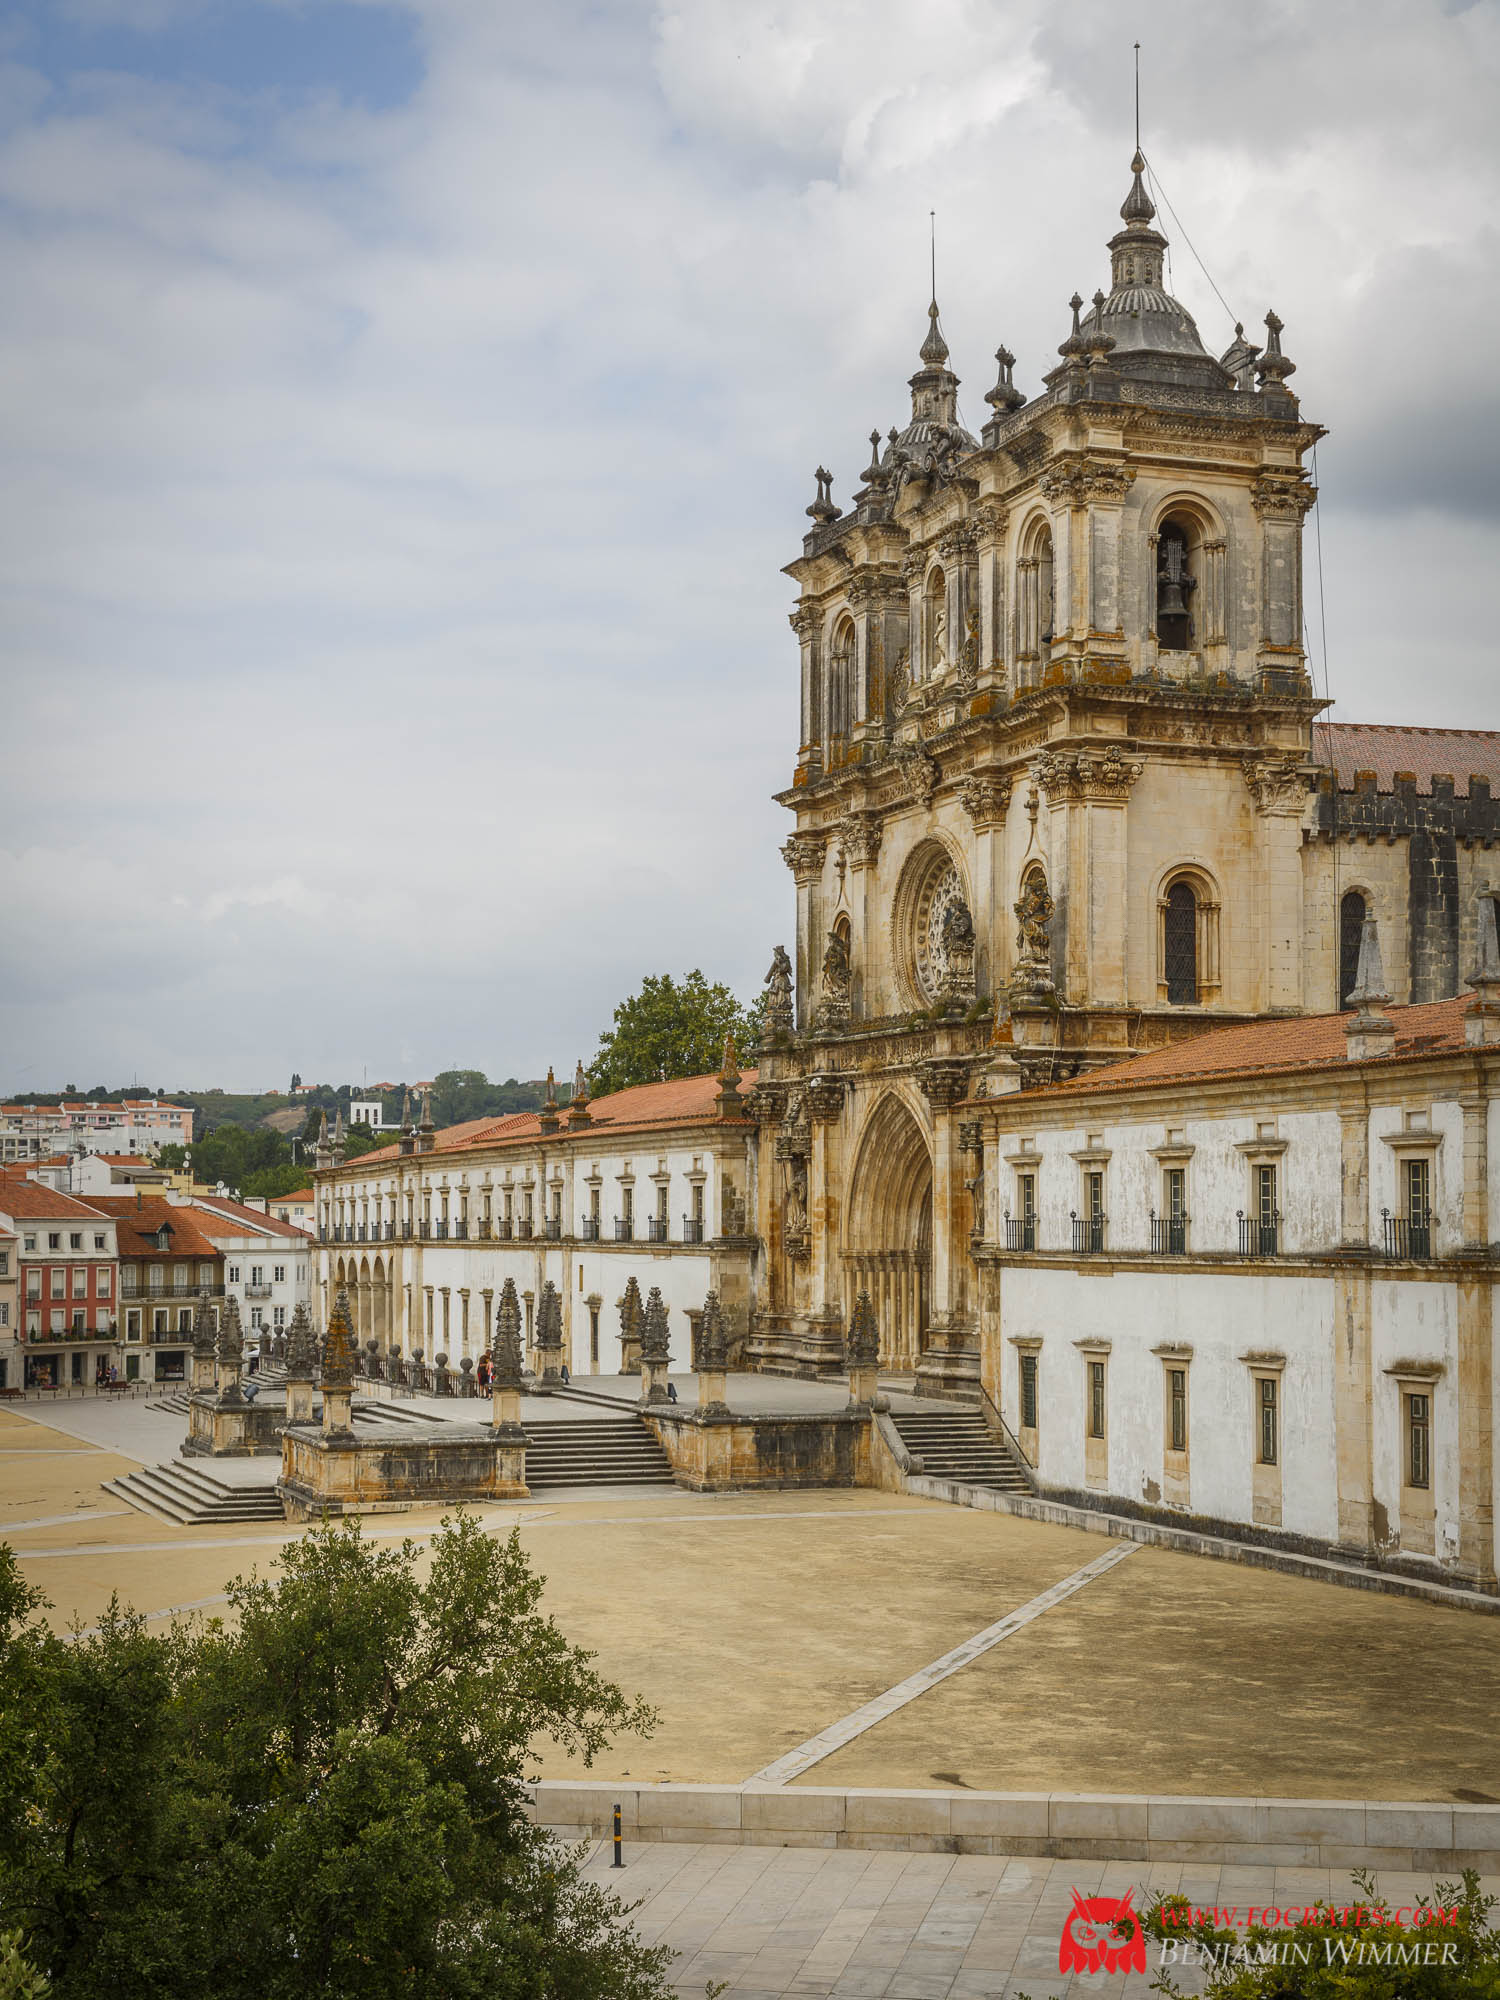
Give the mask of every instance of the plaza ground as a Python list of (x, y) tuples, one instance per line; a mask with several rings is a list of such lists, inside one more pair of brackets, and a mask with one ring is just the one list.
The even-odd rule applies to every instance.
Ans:
[[(1500, 1800), (1500, 1622), (1470, 1612), (1136, 1546), (1124, 1560), (801, 1775), (810, 1785), (1448, 1800)], [(595, 1765), (595, 1776), (737, 1784), (1098, 1558), (1108, 1543), (1077, 1530), (864, 1490), (706, 1495), (650, 1488), (557, 1496), (479, 1510), (492, 1533), (518, 1528), (564, 1632), (597, 1651), (603, 1670), (656, 1705), (661, 1723), (651, 1740), (622, 1740)], [(145, 1404), (88, 1400), (0, 1410), (0, 1525), (62, 1625), (94, 1622), (114, 1592), (150, 1616), (219, 1605), (232, 1576), (269, 1565), (290, 1533), (272, 1525), (184, 1528), (130, 1509), (101, 1490), (101, 1481), (175, 1453), (184, 1423)], [(371, 1518), (368, 1534), (423, 1537), (442, 1509)], [(544, 1752), (545, 1776), (583, 1775)]]

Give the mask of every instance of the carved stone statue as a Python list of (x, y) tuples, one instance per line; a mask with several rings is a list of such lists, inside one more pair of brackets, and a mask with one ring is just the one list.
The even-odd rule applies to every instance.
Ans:
[(764, 1027), (767, 1034), (792, 1033), (795, 1026), (795, 1010), (793, 992), (793, 971), (789, 957), (784, 947), (779, 944), (774, 950), (772, 964), (763, 982), (768, 989), (764, 1012)]
[(829, 933), (822, 966), (820, 1001), (818, 1011), (819, 1028), (838, 1028), (847, 1024), (850, 1017), (851, 966), (847, 943), (837, 930)]
[(1016, 985), (1024, 991), (1043, 992), (1052, 989), (1049, 925), (1055, 906), (1043, 876), (1036, 870), (1026, 876), (1020, 899), (1014, 907), (1019, 926), (1017, 938), (1018, 957)]
[(788, 1237), (805, 1238), (808, 1228), (808, 1174), (806, 1160), (795, 1157), (790, 1164), (785, 1205), (785, 1232)]
[(947, 616), (945, 607), (940, 601), (935, 610), (933, 625), (933, 674), (941, 674), (949, 664), (947, 650)]
[(961, 896), (955, 896), (944, 909), (940, 929), (941, 957), (944, 963), (944, 990), (948, 996), (963, 1001), (971, 1000), (975, 993), (974, 963), (975, 953), (975, 930), (968, 906)]

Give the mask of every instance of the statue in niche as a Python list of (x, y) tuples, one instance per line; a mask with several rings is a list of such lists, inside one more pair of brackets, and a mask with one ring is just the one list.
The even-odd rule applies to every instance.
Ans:
[(798, 1156), (790, 1162), (785, 1203), (785, 1232), (788, 1238), (805, 1238), (808, 1227), (808, 1174), (806, 1160)]
[(1017, 984), (1025, 990), (1042, 991), (1051, 988), (1049, 924), (1056, 908), (1040, 870), (1033, 870), (1024, 880), (1020, 898), (1014, 907), (1019, 926), (1017, 938), (1018, 957)]
[(817, 1013), (820, 1027), (835, 1027), (844, 1025), (850, 1018), (850, 995), (852, 976), (848, 944), (840, 931), (834, 930), (829, 935), (822, 966), (820, 1005)]
[(795, 1010), (793, 994), (793, 971), (789, 957), (784, 947), (779, 945), (774, 950), (772, 964), (762, 983), (768, 988), (763, 1019), (767, 1034), (791, 1033), (795, 1025)]
[(975, 929), (969, 909), (961, 895), (955, 894), (944, 909), (940, 929), (940, 955), (944, 970), (943, 986), (947, 995), (960, 1001), (974, 998)]
[(934, 675), (941, 674), (948, 666), (947, 643), (947, 615), (945, 606), (940, 600), (935, 607), (933, 626), (933, 647), (934, 651), (933, 668)]

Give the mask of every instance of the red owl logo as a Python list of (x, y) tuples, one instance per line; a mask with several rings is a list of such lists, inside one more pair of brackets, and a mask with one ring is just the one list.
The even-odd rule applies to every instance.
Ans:
[(1121, 1898), (1101, 1897), (1081, 1898), (1075, 1889), (1073, 1907), (1064, 1924), (1059, 1944), (1059, 1971), (1063, 1973), (1146, 1972), (1146, 1937), (1139, 1917), (1132, 1907), (1131, 1892)]

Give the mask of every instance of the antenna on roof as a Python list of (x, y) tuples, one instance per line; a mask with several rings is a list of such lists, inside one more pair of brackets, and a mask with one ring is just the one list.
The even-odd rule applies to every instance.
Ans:
[(1138, 154), (1140, 149), (1140, 53), (1141, 45), (1138, 40), (1134, 45), (1134, 96), (1135, 118), (1135, 148)]
[(935, 211), (929, 211), (930, 227), (931, 294), (934, 303), (936, 298), (935, 269)]

